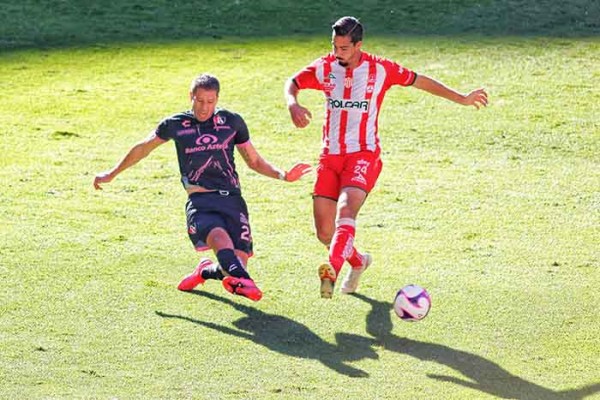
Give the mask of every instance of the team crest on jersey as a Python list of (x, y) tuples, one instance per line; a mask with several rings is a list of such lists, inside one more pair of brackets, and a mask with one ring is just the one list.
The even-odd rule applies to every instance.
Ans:
[(352, 87), (353, 82), (353, 78), (351, 77), (345, 77), (344, 80), (344, 87), (348, 88)]
[(370, 94), (374, 92), (374, 88), (376, 81), (376, 75), (374, 74), (369, 74), (367, 81), (366, 93)]
[(226, 120), (226, 118), (220, 115), (215, 115), (213, 118), (213, 123), (216, 125), (221, 125), (225, 124)]

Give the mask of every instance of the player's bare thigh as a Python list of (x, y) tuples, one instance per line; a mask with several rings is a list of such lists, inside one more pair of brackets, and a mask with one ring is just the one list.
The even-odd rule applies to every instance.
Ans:
[(335, 230), (335, 220), (337, 212), (337, 201), (328, 197), (315, 196), (313, 199), (313, 210), (314, 224), (317, 237), (324, 245), (329, 245)]
[(338, 198), (336, 219), (345, 218), (349, 218), (355, 220), (358, 216), (358, 214), (367, 197), (367, 192), (362, 189), (354, 187), (346, 187), (341, 190), (339, 200)]

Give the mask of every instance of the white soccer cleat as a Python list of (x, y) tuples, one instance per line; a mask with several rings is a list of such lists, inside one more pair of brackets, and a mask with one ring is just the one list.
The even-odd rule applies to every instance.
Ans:
[(363, 262), (361, 266), (357, 268), (351, 268), (345, 277), (340, 288), (341, 292), (346, 294), (353, 293), (357, 290), (360, 278), (363, 272), (369, 267), (372, 262), (372, 256), (368, 253), (364, 253), (362, 257), (363, 257)]

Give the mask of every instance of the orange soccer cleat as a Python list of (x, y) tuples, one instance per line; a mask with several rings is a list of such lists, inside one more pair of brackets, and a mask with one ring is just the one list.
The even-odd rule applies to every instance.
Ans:
[(231, 276), (226, 276), (222, 281), (222, 285), (228, 292), (246, 297), (254, 301), (258, 301), (262, 298), (262, 294), (261, 290), (257, 287), (252, 279), (242, 278), (238, 278)]
[(191, 291), (197, 286), (204, 283), (206, 280), (202, 276), (202, 272), (205, 268), (209, 267), (212, 263), (211, 259), (206, 258), (202, 258), (198, 265), (192, 273), (188, 275), (180, 282), (178, 286), (178, 290), (183, 291)]
[(321, 281), (320, 292), (322, 298), (331, 298), (333, 294), (334, 287), (337, 275), (335, 270), (330, 264), (326, 263), (321, 265), (318, 269), (318, 274)]

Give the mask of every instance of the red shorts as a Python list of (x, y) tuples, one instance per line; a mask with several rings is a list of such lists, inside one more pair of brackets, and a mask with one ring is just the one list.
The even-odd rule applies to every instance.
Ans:
[(382, 162), (378, 153), (367, 151), (353, 153), (344, 155), (321, 155), (319, 159), (319, 164), (317, 168), (317, 178), (314, 187), (313, 196), (325, 197), (337, 200), (339, 196), (341, 189), (345, 187), (356, 187), (361, 189), (368, 193), (373, 189), (382, 169)]

